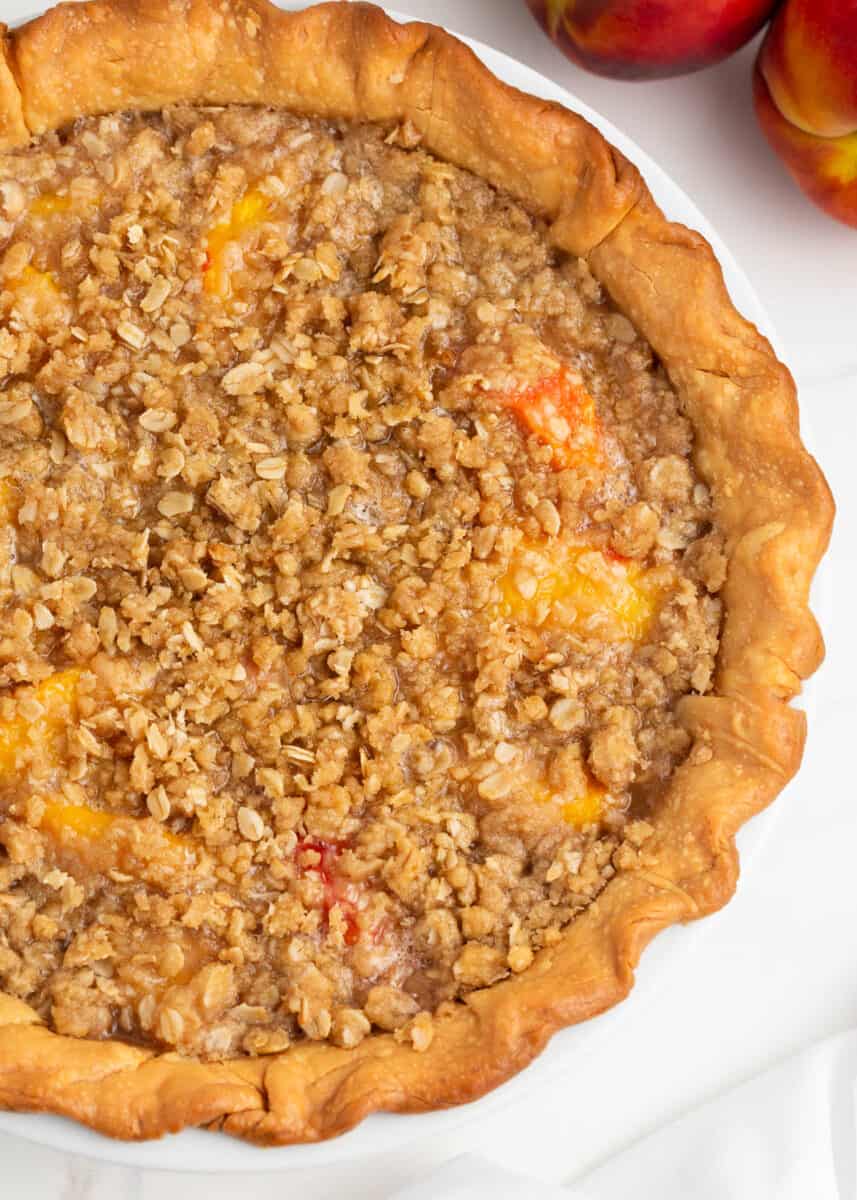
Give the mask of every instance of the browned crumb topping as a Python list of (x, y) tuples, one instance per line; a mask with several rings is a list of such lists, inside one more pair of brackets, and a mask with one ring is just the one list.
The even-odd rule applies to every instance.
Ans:
[(127, 1037), (207, 1057), (278, 1052), (300, 1036), (354, 1046), (376, 1026), (426, 1049), (436, 1005), (525, 969), (617, 872), (638, 867), (663, 784), (689, 747), (674, 710), (677, 697), (711, 686), (724, 562), (706, 491), (691, 467), (691, 428), (650, 348), (609, 304), (584, 263), (556, 254), (540, 224), (506, 195), (421, 151), (409, 128), (338, 127), (261, 109), (183, 109), (89, 120), (0, 160), (0, 605), (0, 988), (28, 1001), (62, 1034)]

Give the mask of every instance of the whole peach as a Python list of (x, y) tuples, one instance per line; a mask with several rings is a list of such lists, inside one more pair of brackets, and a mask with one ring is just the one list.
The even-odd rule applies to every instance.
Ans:
[(623, 78), (653, 78), (685, 73), (710, 65), (737, 50), (760, 28), (776, 6), (776, 0), (527, 0), (528, 6), (560, 48), (574, 61), (596, 73)]
[(759, 52), (754, 73), (754, 97), (757, 115), (768, 140), (807, 195), (828, 213), (846, 223), (857, 227), (857, 0), (787, 0), (775, 17)]

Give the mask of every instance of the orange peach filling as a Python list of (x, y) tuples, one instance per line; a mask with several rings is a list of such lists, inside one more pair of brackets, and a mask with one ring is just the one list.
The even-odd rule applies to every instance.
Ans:
[(181, 871), (197, 858), (197, 847), (192, 839), (174, 834), (153, 820), (119, 815), (94, 809), (87, 805), (71, 803), (53, 798), (44, 803), (39, 828), (50, 840), (50, 857), (74, 873), (118, 870), (146, 881), (155, 882)]
[(54, 216), (71, 212), (75, 206), (70, 194), (43, 193), (30, 203), (28, 211), (30, 216), (34, 218), (49, 218)]
[(11, 525), (15, 515), (14, 492), (14, 488), (8, 479), (0, 479), (0, 525)]
[(537, 783), (532, 790), (532, 798), (538, 804), (550, 804), (558, 806), (563, 822), (578, 829), (596, 824), (602, 820), (609, 798), (606, 790), (590, 778), (583, 792), (573, 796), (554, 791), (543, 783)]
[(539, 543), (526, 539), (516, 550), (508, 571), (500, 580), (501, 600), (500, 613), (509, 619), (537, 627), (553, 624), (571, 628), (581, 634), (591, 633), (609, 639), (639, 641), (644, 637), (658, 608), (663, 588), (651, 572), (634, 562), (611, 556), (584, 544), (571, 542)]
[(479, 796), (489, 807), (506, 811), (532, 812), (534, 816), (547, 815), (547, 826), (554, 826), (559, 820), (576, 829), (598, 825), (619, 803), (592, 775), (582, 764), (565, 788), (557, 786), (551, 782), (542, 765), (534, 761), (523, 761), (520, 765), (490, 774), (478, 785)]
[(63, 294), (52, 272), (42, 271), (27, 263), (18, 274), (8, 277), (3, 286), (13, 294), (15, 306), (25, 318), (40, 318), (49, 317), (55, 313), (58, 307), (64, 306)]
[[(47, 798), (33, 798), (41, 813), (39, 827), (55, 844), (55, 849), (63, 859), (71, 855), (89, 869), (105, 869), (150, 861), (153, 849), (165, 854), (164, 865), (167, 869), (181, 865), (193, 843), (150, 821), (146, 822), (146, 847), (141, 844), (142, 820), (95, 809), (86, 804), (69, 803), (54, 794)], [(62, 734), (77, 717), (77, 692), (82, 670), (73, 668), (49, 677), (16, 703), (19, 712), (0, 722), (0, 778), (13, 775), (26, 759), (54, 769), (62, 765)]]
[(585, 792), (574, 799), (561, 799), (561, 811), (563, 820), (572, 825), (580, 827), (596, 823), (602, 818), (607, 797), (606, 790), (598, 785), (591, 780)]
[(257, 232), (270, 215), (271, 201), (258, 189), (251, 189), (239, 200), (234, 203), (228, 219), (212, 228), (206, 238), (206, 254), (203, 281), (206, 292), (225, 298), (231, 293), (231, 273), (240, 267), (243, 257), (243, 247), (250, 236)]
[(38, 755), (42, 761), (52, 765), (59, 765), (58, 742), (63, 731), (76, 715), (76, 694), (81, 671), (75, 668), (51, 676), (33, 689), (29, 696), (17, 701), (18, 712), (4, 720), (0, 720), (0, 775), (12, 774), (23, 758)]
[(513, 412), (526, 430), (552, 449), (552, 464), (557, 470), (578, 466), (587, 466), (597, 469), (604, 465), (602, 435), (592, 396), (587, 392), (581, 380), (566, 366), (536, 383), (499, 396), (501, 403)]
[(28, 263), (21, 268), (6, 276), (0, 288), (8, 298), (7, 305), (16, 319), (33, 328), (45, 326), (54, 327), (70, 315), (69, 303), (53, 272), (39, 269)]
[(102, 837), (115, 823), (117, 818), (111, 814), (93, 809), (84, 805), (64, 804), (60, 802), (46, 803), (40, 828), (60, 838), (66, 831), (88, 839), (96, 839)]

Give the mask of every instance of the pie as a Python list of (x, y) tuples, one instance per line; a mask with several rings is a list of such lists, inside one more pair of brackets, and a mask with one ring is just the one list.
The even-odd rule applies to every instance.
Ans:
[(471, 1100), (525, 1065), (560, 1027), (602, 1011), (628, 993), (641, 949), (658, 930), (722, 906), (736, 886), (735, 833), (797, 770), (805, 718), (788, 704), (823, 653), (807, 594), (833, 518), (826, 483), (800, 441), (793, 382), (762, 336), (733, 309), (708, 244), (660, 214), (635, 169), (580, 117), (500, 84), (457, 40), (426, 24), (398, 25), (373, 6), (334, 3), (287, 15), (261, 0), (98, 0), (59, 8), (5, 36), (0, 92), (0, 508), (0, 1101), (9, 1108), (61, 1112), (115, 1137), (144, 1138), (198, 1124), (274, 1144), (331, 1137), (375, 1110), (418, 1111)]

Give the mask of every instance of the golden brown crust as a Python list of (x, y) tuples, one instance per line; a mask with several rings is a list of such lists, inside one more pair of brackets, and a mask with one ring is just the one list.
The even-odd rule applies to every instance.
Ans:
[(28, 138), (29, 131), (23, 117), (21, 94), (13, 70), (11, 60), (11, 44), (7, 34), (6, 25), (1, 25), (0, 30), (0, 145), (15, 145)]
[(764, 338), (732, 308), (716, 260), (704, 239), (662, 217), (634, 168), (581, 118), (500, 84), (459, 41), (428, 25), (399, 26), (369, 5), (326, 5), (289, 15), (257, 0), (97, 0), (57, 8), (5, 38), (0, 78), (0, 144), (8, 148), (81, 115), (126, 108), (157, 108), (171, 101), (267, 103), (313, 114), (388, 122), (408, 117), (422, 133), (424, 147), (509, 191), (548, 218), (557, 247), (587, 257), (591, 270), (659, 353), (695, 427), (697, 471), (710, 484), (730, 557), (715, 694), (681, 701), (681, 718), (696, 740), (696, 749), (673, 777), (652, 838), (658, 869), (622, 871), (553, 948), (543, 950), (529, 970), (438, 1013), (432, 1046), (422, 1055), (382, 1034), (349, 1051), (307, 1041), (274, 1058), (202, 1064), (117, 1043), (74, 1040), (49, 1032), (25, 1004), (0, 995), (0, 1103), (10, 1108), (62, 1112), (116, 1137), (140, 1138), (203, 1123), (264, 1143), (311, 1141), (342, 1132), (374, 1110), (419, 1111), (474, 1099), (525, 1065), (560, 1027), (603, 1011), (627, 994), (641, 950), (660, 928), (710, 913), (728, 900), (738, 878), (734, 836), (741, 824), (771, 801), (799, 766), (805, 732), (803, 715), (787, 704), (822, 658), (821, 638), (807, 605), (811, 578), (829, 536), (833, 507), (823, 476), (800, 442), (794, 384)]

